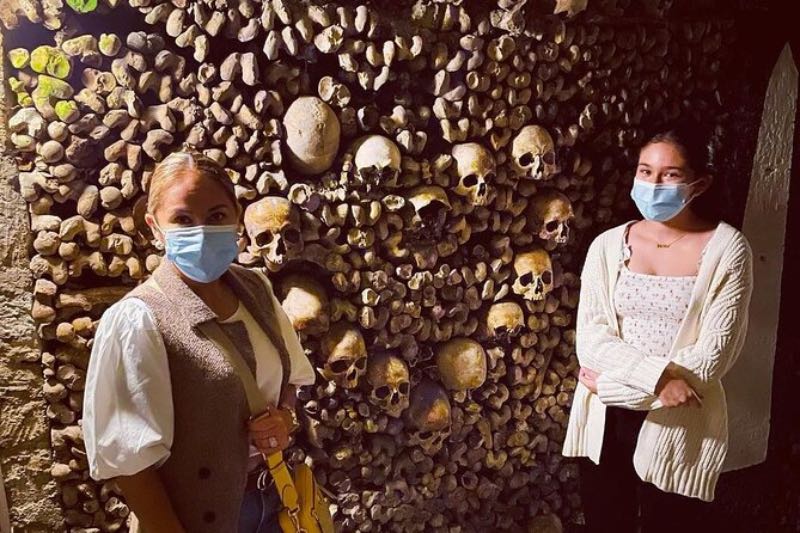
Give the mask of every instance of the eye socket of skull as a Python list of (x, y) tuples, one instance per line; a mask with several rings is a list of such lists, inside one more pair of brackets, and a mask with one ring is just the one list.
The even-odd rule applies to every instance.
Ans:
[(379, 387), (374, 390), (374, 394), (377, 398), (382, 400), (388, 398), (391, 393), (389, 386), (385, 385), (380, 387)]
[(542, 279), (545, 284), (550, 284), (552, 281), (552, 273), (549, 271), (545, 271), (542, 275)]
[(410, 390), (410, 384), (407, 382), (402, 382), (398, 387), (399, 392), (404, 395), (405, 395), (409, 394)]
[(464, 176), (463, 182), (464, 186), (468, 187), (472, 187), (476, 185), (478, 181), (477, 178), (474, 174), (470, 174), (465, 177)]
[(530, 284), (533, 280), (533, 276), (531, 272), (521, 275), (520, 278), (520, 282), (525, 285), (526, 285)]
[(503, 325), (496, 327), (495, 330), (496, 333), (501, 335), (506, 333), (508, 330), (507, 326)]
[(269, 244), (274, 240), (274, 234), (270, 231), (264, 231), (255, 236), (255, 242), (258, 247), (263, 247)]
[(283, 237), (288, 243), (293, 244), (297, 244), (300, 240), (300, 232), (295, 228), (288, 228), (281, 233)]
[(392, 179), (395, 175), (396, 171), (390, 167), (386, 167), (382, 169), (376, 169), (376, 174), (380, 176), (382, 180)]
[(346, 360), (338, 360), (330, 363), (329, 367), (331, 371), (338, 374), (346, 372), (350, 367), (350, 362)]
[(545, 224), (545, 229), (549, 232), (553, 232), (557, 230), (559, 226), (559, 222), (557, 221), (550, 221)]
[(518, 160), (519, 165), (525, 167), (529, 166), (533, 163), (534, 159), (534, 157), (532, 153), (528, 152), (520, 156)]
[(417, 437), (422, 440), (425, 440), (429, 438), (433, 435), (433, 431), (425, 431), (417, 434)]
[(366, 369), (367, 363), (367, 358), (365, 357), (361, 357), (357, 359), (355, 363), (355, 367), (360, 371), (362, 371)]
[(556, 163), (555, 153), (551, 151), (552, 152), (546, 152), (543, 156), (543, 161), (548, 165), (552, 165)]

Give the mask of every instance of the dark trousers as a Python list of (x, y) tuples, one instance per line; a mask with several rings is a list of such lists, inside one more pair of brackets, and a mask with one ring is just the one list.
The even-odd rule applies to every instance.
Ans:
[(639, 431), (646, 416), (647, 411), (632, 411), (608, 406), (600, 463), (596, 465), (588, 459), (580, 459), (580, 491), (586, 523), (586, 531), (590, 533), (650, 533), (671, 532), (689, 533), (701, 530), (701, 524), (695, 520), (709, 504), (700, 500), (662, 491), (650, 483), (643, 482), (634, 470), (633, 457)]
[(239, 533), (281, 533), (281, 529), (278, 521), (278, 513), (282, 505), (277, 491), (273, 483), (266, 491), (257, 490), (250, 490), (246, 491), (243, 499), (239, 522)]

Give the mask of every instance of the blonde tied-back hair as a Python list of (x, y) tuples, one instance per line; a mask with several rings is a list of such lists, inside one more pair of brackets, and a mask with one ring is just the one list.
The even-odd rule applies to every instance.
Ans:
[(223, 167), (210, 158), (196, 151), (185, 150), (172, 153), (157, 164), (149, 181), (148, 189), (147, 212), (154, 215), (164, 191), (179, 178), (189, 173), (200, 175), (212, 179), (220, 184), (225, 190), (238, 212), (241, 208), (236, 196), (233, 183)]

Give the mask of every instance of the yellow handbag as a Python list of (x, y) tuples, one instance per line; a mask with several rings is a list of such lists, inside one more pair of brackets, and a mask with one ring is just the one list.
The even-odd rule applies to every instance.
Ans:
[[(316, 480), (310, 467), (305, 464), (298, 464), (291, 473), (280, 451), (266, 457), (266, 463), (274, 481), (283, 506), (279, 514), (279, 523), (284, 533), (334, 533), (334, 528), (329, 504)], [(242, 381), (252, 416), (256, 416), (264, 412), (269, 407), (258, 387), (252, 372), (233, 343), (216, 322), (212, 320), (199, 326), (208, 339), (215, 343), (226, 357)]]

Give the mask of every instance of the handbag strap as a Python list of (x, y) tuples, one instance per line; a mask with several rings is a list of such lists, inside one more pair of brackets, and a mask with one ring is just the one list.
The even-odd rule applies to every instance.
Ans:
[[(257, 416), (265, 411), (269, 405), (260, 390), (253, 374), (236, 346), (215, 320), (200, 323), (199, 328), (208, 339), (215, 344), (231, 365), (242, 383), (250, 410), (252, 416)], [(292, 477), (284, 460), (282, 452), (278, 451), (265, 457), (268, 468), (274, 480), (283, 505), (287, 508), (291, 516), (296, 517), (300, 510), (298, 493)], [(163, 294), (163, 290), (152, 275), (148, 281), (154, 289)]]

